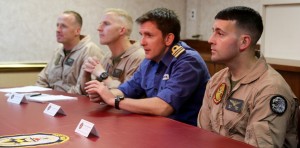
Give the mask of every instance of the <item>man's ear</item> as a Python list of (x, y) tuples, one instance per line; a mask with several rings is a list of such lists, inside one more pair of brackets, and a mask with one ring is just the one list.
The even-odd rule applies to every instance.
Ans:
[(243, 51), (251, 46), (251, 40), (252, 42), (250, 35), (243, 35), (241, 36), (240, 45), (240, 50)]
[(167, 46), (171, 46), (173, 42), (175, 37), (173, 33), (168, 33), (170, 34), (166, 35), (165, 40), (165, 45)]
[(76, 35), (80, 36), (81, 28), (79, 26), (76, 30)]
[(120, 29), (120, 33), (119, 31), (120, 35), (122, 35), (126, 34), (126, 29), (123, 25)]

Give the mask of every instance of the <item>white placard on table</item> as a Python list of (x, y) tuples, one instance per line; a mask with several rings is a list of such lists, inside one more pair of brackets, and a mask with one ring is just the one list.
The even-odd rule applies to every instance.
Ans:
[(92, 134), (98, 137), (98, 133), (93, 123), (90, 122), (83, 119), (81, 119), (81, 120), (77, 126), (77, 129), (76, 127), (75, 132), (80, 134), (86, 137), (87, 137), (91, 134)]
[(64, 111), (62, 110), (61, 106), (51, 103), (50, 102), (46, 108), (45, 107), (44, 113), (49, 115), (54, 116), (59, 113), (60, 114), (66, 115)]
[(7, 101), (12, 103), (19, 104), (23, 103), (27, 103), (27, 101), (24, 94), (14, 93), (10, 93), (9, 95), (8, 93), (8, 97)]

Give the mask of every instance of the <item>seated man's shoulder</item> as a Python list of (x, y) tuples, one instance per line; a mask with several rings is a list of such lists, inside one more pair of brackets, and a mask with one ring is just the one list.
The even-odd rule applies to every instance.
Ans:
[(137, 47), (135, 47), (135, 49), (133, 53), (130, 55), (137, 58), (144, 59), (145, 57), (145, 52), (143, 48), (139, 46)]

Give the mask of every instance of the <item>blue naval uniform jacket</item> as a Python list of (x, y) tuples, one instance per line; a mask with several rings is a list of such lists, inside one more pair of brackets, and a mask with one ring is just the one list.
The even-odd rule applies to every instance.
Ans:
[(196, 126), (197, 124), (197, 116), (199, 111), (202, 104), (202, 101), (207, 83), (210, 77), (206, 64), (197, 51), (193, 49), (183, 42), (179, 42), (178, 45), (182, 46), (186, 50), (176, 58), (172, 54), (171, 47), (159, 63), (146, 59), (142, 62), (138, 70), (134, 74), (132, 78), (119, 86), (119, 89), (124, 93), (125, 97), (136, 98), (136, 99), (144, 97), (158, 97), (165, 101), (173, 107), (174, 111), (169, 117), (170, 118), (189, 124)]

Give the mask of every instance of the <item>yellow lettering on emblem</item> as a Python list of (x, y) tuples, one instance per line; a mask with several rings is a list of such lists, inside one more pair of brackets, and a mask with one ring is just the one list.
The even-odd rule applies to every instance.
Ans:
[(220, 103), (226, 90), (226, 85), (227, 84), (223, 83), (221, 84), (220, 84), (219, 88), (216, 90), (213, 100), (215, 104), (216, 104)]
[(182, 54), (185, 50), (182, 46), (176, 45), (175, 44), (172, 48), (172, 55), (177, 58), (178, 56)]

